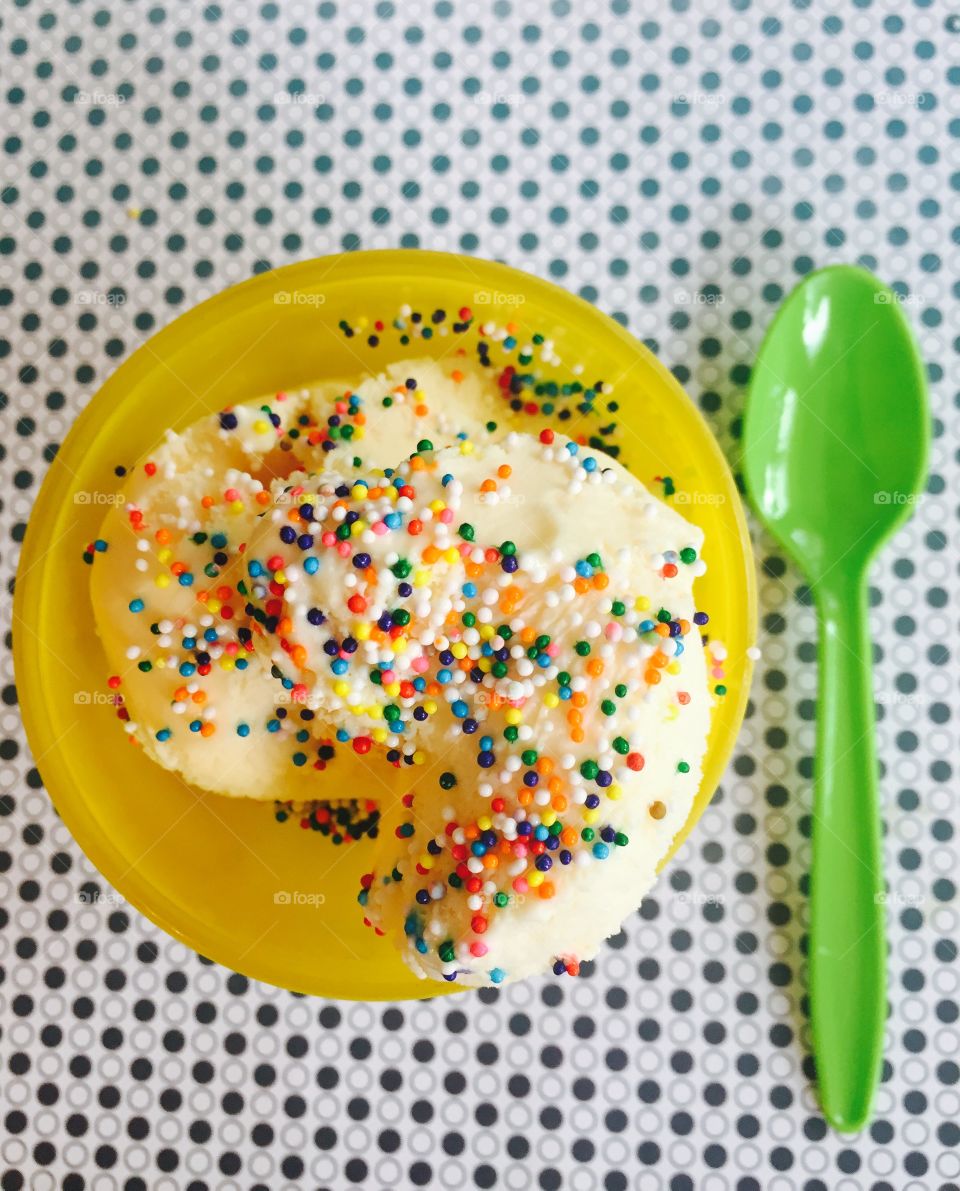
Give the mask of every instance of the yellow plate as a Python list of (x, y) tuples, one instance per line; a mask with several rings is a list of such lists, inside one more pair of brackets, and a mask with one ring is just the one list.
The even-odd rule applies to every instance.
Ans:
[[(363, 927), (355, 897), (373, 847), (368, 841), (337, 847), (316, 833), (273, 821), (273, 805), (197, 794), (127, 744), (111, 707), (102, 703), (107, 664), (95, 631), (82, 550), (97, 534), (108, 497), (117, 490), (116, 464), (137, 461), (171, 426), (178, 429), (229, 404), (325, 378), (350, 377), (405, 357), (448, 353), (453, 335), (402, 344), (390, 321), (404, 303), (425, 314), (469, 306), (481, 321), (515, 322), (520, 344), (539, 331), (555, 341), (559, 378), (580, 362), (584, 381), (605, 380), (619, 404), (621, 459), (658, 494), (657, 476), (672, 476), (678, 509), (704, 529), (709, 570), (698, 586), (698, 603), (711, 613), (711, 632), (728, 646), (727, 694), (714, 713), (701, 791), (676, 847), (708, 804), (730, 755), (745, 707), (751, 670), (744, 651), (753, 643), (755, 615), (754, 571), (741, 504), (730, 471), (706, 424), (669, 372), (619, 325), (583, 301), (540, 279), (476, 258), (403, 250), (346, 254), (309, 261), (263, 274), (206, 301), (151, 338), (111, 377), (80, 416), (46, 475), (30, 521), (17, 579), (14, 613), (15, 656), (21, 709), (36, 762), (58, 811), (85, 852), (116, 890), (171, 935), (220, 963), (276, 985), (323, 996), (362, 999), (418, 998), (452, 990), (414, 978), (389, 943)], [(347, 339), (337, 324), (359, 326), (364, 317), (388, 321), (377, 347), (367, 345), (368, 330)], [(455, 337), (472, 350), (476, 331)], [(281, 890), (291, 894), (291, 905), (274, 900)]]

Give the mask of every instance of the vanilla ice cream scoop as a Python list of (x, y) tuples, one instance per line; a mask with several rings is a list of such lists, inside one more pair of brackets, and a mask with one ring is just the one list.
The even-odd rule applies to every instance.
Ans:
[(370, 923), (395, 940), (419, 974), (478, 986), (588, 959), (638, 904), (693, 804), (707, 738), (711, 705), (692, 582), (703, 570), (700, 532), (656, 499), (618, 463), (545, 428), (538, 437), (512, 432), (496, 444), (464, 439), (442, 450), (425, 438), (410, 457), (377, 473), (296, 475), (275, 486), (275, 503), (259, 518), (245, 555), (256, 652), (265, 653), (291, 695), (359, 755), (382, 751), (411, 778), (402, 823), (379, 846), (377, 863), (360, 896)]

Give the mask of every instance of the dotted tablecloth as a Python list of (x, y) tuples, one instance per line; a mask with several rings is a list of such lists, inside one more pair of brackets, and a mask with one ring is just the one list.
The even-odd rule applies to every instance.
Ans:
[(960, 9), (939, 3), (716, 0), (380, 3), (178, 3), (6, 0), (0, 18), (3, 155), (0, 189), (0, 377), (3, 579), (7, 591), (37, 484), (77, 412), (121, 359), (184, 308), (257, 270), (346, 248), (417, 246), (478, 253), (544, 275), (599, 304), (652, 346), (688, 388), (736, 465), (743, 394), (754, 352), (777, 305), (800, 275), (831, 261), (859, 261), (895, 285), (916, 326), (929, 371), (936, 429), (928, 491), (871, 576), (889, 881), (890, 1001), (883, 1080), (873, 1126), (852, 1139), (830, 1133), (816, 1106), (802, 997), (815, 684), (814, 615), (800, 578), (759, 534), (762, 660), (736, 756), (710, 810), (650, 898), (580, 979), (547, 979), (437, 1002), (391, 1006), (322, 1002), (256, 984), (199, 959), (124, 905), (80, 900), (98, 879), (54, 813), (21, 732), (9, 650), (2, 659), (0, 1186), (84, 1188), (423, 1187), (752, 1189), (957, 1187), (960, 1179), (957, 844), (956, 540), (960, 134)]

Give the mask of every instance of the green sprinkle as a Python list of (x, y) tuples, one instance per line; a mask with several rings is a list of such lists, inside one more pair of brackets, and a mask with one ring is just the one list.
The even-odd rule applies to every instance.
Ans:
[(500, 547), (500, 552), (506, 556), (512, 556), (516, 554), (516, 546), (514, 542), (507, 540), (502, 543)]
[(695, 549), (691, 547), (686, 547), (681, 550), (679, 556), (682, 562), (689, 564), (693, 563), (697, 557), (697, 553)]
[(591, 647), (587, 641), (581, 640), (576, 643), (574, 647), (575, 651), (579, 656), (584, 657), (589, 655), (591, 651)]
[(458, 531), (459, 535), (466, 541), (471, 542), (475, 541), (475, 530), (472, 524), (466, 522), (461, 524)]
[(581, 775), (588, 780), (592, 780), (596, 778), (599, 772), (599, 766), (594, 760), (587, 760), (581, 764), (580, 769)]
[(617, 736), (612, 742), (614, 750), (621, 755), (626, 755), (629, 751), (629, 742), (621, 736)]
[(616, 711), (616, 705), (612, 700), (606, 699), (601, 702), (601, 711), (608, 716), (612, 716)]

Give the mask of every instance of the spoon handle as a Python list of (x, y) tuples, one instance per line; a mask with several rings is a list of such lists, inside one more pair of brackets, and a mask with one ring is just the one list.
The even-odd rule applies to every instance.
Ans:
[(842, 574), (839, 567), (816, 594), (819, 620), (819, 683), (809, 928), (809, 987), (814, 1051), (823, 1112), (833, 1127), (846, 1133), (860, 1129), (868, 1121), (880, 1070), (886, 1009), (884, 913), (885, 894), (881, 854), (870, 637), (863, 575)]

